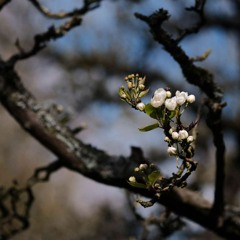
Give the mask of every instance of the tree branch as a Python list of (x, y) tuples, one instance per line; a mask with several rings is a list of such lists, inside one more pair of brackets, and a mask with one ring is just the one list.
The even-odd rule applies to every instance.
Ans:
[(52, 19), (62, 19), (76, 16), (80, 16), (88, 12), (89, 11), (99, 7), (100, 5), (101, 0), (84, 0), (84, 4), (82, 8), (78, 8), (73, 10), (74, 11), (66, 12), (53, 13), (46, 8), (46, 7), (41, 4), (40, 4), (38, 0), (29, 0), (37, 9), (38, 10), (45, 16)]
[[(0, 60), (0, 84), (2, 87), (0, 94), (0, 99), (3, 105), (25, 130), (31, 134), (36, 139), (57, 156), (65, 167), (79, 173), (96, 181), (109, 185), (124, 188), (130, 191), (141, 194), (148, 197), (153, 198), (153, 194), (145, 189), (140, 189), (130, 186), (126, 181), (131, 174), (133, 169), (141, 163), (149, 162), (143, 156), (139, 149), (133, 147), (131, 156), (127, 157), (119, 156), (111, 156), (102, 151), (84, 143), (75, 137), (71, 130), (64, 126), (59, 124), (46, 110), (42, 109), (38, 103), (21, 83), (20, 79), (13, 69)], [(234, 215), (228, 216), (226, 211), (221, 226), (215, 224), (210, 217), (211, 215), (211, 204), (205, 200), (196, 193), (185, 189), (179, 189), (175, 189), (165, 193), (161, 197), (158, 202), (177, 214), (186, 217), (195, 222), (213, 231), (223, 237), (230, 239), (240, 239), (240, 217)]]
[(186, 54), (182, 48), (178, 45), (178, 41), (174, 39), (161, 27), (164, 21), (168, 20), (170, 16), (169, 16), (167, 10), (161, 9), (149, 16), (145, 16), (135, 12), (135, 16), (149, 25), (151, 33), (156, 41), (163, 45), (165, 49), (175, 60), (180, 66), (184, 75), (188, 82), (199, 87), (209, 98), (206, 105), (207, 105), (209, 110), (207, 118), (207, 123), (213, 134), (214, 143), (216, 148), (216, 167), (215, 188), (215, 192), (213, 208), (213, 212), (212, 216), (217, 219), (214, 220), (219, 224), (218, 220), (219, 221), (223, 213), (224, 207), (224, 196), (225, 164), (225, 145), (223, 137), (221, 119), (222, 113), (222, 109), (225, 105), (222, 101), (223, 96), (223, 92), (219, 86), (214, 82), (213, 75), (204, 69), (196, 66)]
[(47, 42), (52, 41), (50, 40), (55, 40), (62, 37), (69, 31), (73, 28), (80, 25), (81, 23), (81, 18), (77, 17), (74, 17), (67, 21), (57, 28), (55, 26), (51, 26), (47, 31), (41, 34), (36, 35), (34, 38), (34, 44), (32, 48), (28, 51), (23, 50), (20, 45), (18, 41), (16, 44), (20, 50), (20, 52), (10, 57), (9, 61), (8, 59), (8, 64), (11, 65), (15, 65), (17, 61), (23, 60), (35, 55), (44, 48), (45, 48)]

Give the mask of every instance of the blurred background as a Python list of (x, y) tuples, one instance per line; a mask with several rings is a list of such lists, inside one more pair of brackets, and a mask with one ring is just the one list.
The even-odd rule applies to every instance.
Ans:
[[(51, 43), (39, 55), (17, 64), (17, 70), (24, 83), (42, 104), (48, 106), (56, 103), (63, 105), (71, 127), (86, 126), (85, 130), (79, 134), (79, 138), (113, 155), (129, 155), (131, 146), (141, 147), (146, 157), (156, 163), (164, 174), (169, 175), (176, 169), (175, 159), (167, 157), (166, 147), (161, 130), (144, 133), (139, 132), (138, 128), (148, 124), (152, 121), (143, 114), (132, 109), (120, 100), (117, 93), (119, 87), (124, 84), (124, 77), (134, 72), (146, 76), (150, 94), (144, 99), (147, 103), (155, 89), (161, 87), (170, 87), (173, 92), (176, 90), (185, 91), (196, 95), (197, 101), (187, 109), (185, 116), (186, 124), (196, 119), (198, 107), (205, 96), (195, 87), (186, 82), (177, 63), (164, 51), (163, 47), (154, 41), (149, 31), (148, 26), (134, 17), (135, 12), (149, 15), (160, 8), (166, 8), (171, 16), (170, 21), (163, 26), (175, 37), (178, 29), (191, 27), (199, 20), (196, 14), (184, 10), (193, 5), (195, 1), (160, 0), (103, 0), (99, 8), (84, 15), (82, 25), (72, 30), (63, 38)], [(13, 237), (14, 240), (31, 239), (35, 240), (46, 239), (136, 239), (141, 235), (142, 229), (130, 209), (125, 191), (97, 183), (68, 170), (62, 169), (53, 174), (49, 182), (37, 185), (33, 190), (36, 197), (31, 213), (31, 225), (29, 229)], [(190, 57), (196, 57), (211, 49), (211, 54), (205, 61), (196, 64), (213, 72), (216, 81), (224, 89), (227, 105), (223, 114), (224, 132), (227, 149), (226, 155), (227, 165), (226, 199), (228, 203), (236, 204), (240, 201), (239, 188), (240, 153), (239, 84), (240, 71), (239, 67), (240, 8), (240, 2), (236, 0), (208, 0), (205, 9), (206, 23), (199, 33), (191, 35), (182, 41), (180, 45)], [(7, 187), (11, 185), (13, 179), (17, 179), (20, 184), (24, 184), (36, 168), (48, 164), (56, 158), (35, 140), (22, 130), (1, 105), (0, 107), (0, 185)], [(34, 35), (45, 31), (51, 25), (59, 25), (61, 21), (46, 19), (27, 1), (18, 1), (10, 2), (0, 13), (0, 55), (5, 60), (18, 51), (15, 45), (17, 38), (25, 49), (31, 48)], [(195, 159), (199, 162), (198, 168), (189, 181), (189, 188), (200, 191), (205, 198), (212, 202), (215, 164), (214, 159), (214, 150), (211, 134), (207, 127), (203, 116), (200, 123)], [(186, 223), (182, 230), (165, 239), (204, 239), (208, 237), (219, 239), (215, 235), (184, 219)], [(55, 0), (40, 2), (54, 12), (71, 10), (82, 5), (82, 1)], [(144, 216), (158, 215), (163, 209), (159, 206), (147, 210), (137, 206), (137, 211)], [(148, 239), (159, 239), (161, 233), (155, 228), (150, 228)]]

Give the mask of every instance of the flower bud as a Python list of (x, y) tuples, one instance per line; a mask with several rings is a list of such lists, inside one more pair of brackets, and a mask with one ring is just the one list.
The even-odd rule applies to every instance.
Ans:
[(131, 89), (133, 88), (133, 83), (129, 81), (127, 83), (128, 88)]
[(139, 88), (140, 90), (144, 90), (145, 89), (145, 85), (141, 84), (140, 83)]
[(146, 164), (140, 164), (139, 167), (140, 170), (144, 170), (148, 168), (148, 165)]
[(187, 98), (187, 102), (191, 103), (195, 102), (195, 96), (193, 95), (189, 95)]
[(188, 136), (187, 141), (189, 143), (193, 142), (194, 140), (193, 136)]
[(166, 142), (170, 142), (170, 139), (167, 137), (165, 137), (164, 140)]
[(169, 98), (170, 98), (172, 94), (171, 93), (170, 91), (166, 91), (166, 97)]
[(187, 138), (188, 136), (188, 132), (185, 130), (180, 130), (179, 133), (179, 139), (182, 140)]
[(126, 99), (127, 96), (123, 91), (120, 95), (120, 96), (122, 99)]
[(174, 156), (177, 155), (177, 149), (174, 147), (168, 147), (168, 150), (167, 151), (170, 156)]
[(145, 108), (145, 104), (141, 102), (136, 105), (137, 109), (140, 109), (138, 110), (143, 111)]
[(136, 182), (136, 178), (134, 176), (130, 176), (132, 177), (129, 177), (129, 182), (135, 183)]
[(176, 132), (172, 132), (172, 138), (175, 140), (177, 140), (179, 136), (180, 135)]

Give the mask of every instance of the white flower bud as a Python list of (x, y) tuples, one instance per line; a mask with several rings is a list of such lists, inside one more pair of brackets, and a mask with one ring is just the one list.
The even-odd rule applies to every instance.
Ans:
[(126, 99), (127, 95), (126, 94), (122, 92), (120, 95), (121, 98)]
[(185, 130), (180, 130), (179, 133), (179, 139), (182, 140), (187, 138), (188, 136), (188, 132)]
[(193, 142), (194, 140), (193, 136), (188, 136), (187, 141), (189, 143)]
[(148, 165), (146, 164), (140, 164), (139, 167), (140, 171), (141, 170), (147, 169)]
[(134, 176), (130, 176), (132, 177), (129, 177), (129, 182), (135, 183), (136, 182), (136, 178)]
[(180, 135), (176, 132), (172, 132), (172, 138), (175, 140), (177, 140), (179, 136)]
[(170, 139), (167, 137), (165, 137), (164, 140), (166, 142), (170, 142)]
[(166, 98), (166, 91), (162, 88), (160, 88), (156, 90), (152, 99), (151, 100), (151, 105), (156, 108), (162, 106)]
[(140, 83), (139, 88), (140, 90), (144, 90), (145, 89), (145, 85), (141, 84)]
[(168, 91), (166, 93), (166, 97), (169, 98), (170, 98), (172, 94), (170, 93), (172, 92)]
[(185, 92), (176, 91), (176, 100), (177, 104), (181, 106), (182, 105), (186, 102), (188, 95), (188, 94), (189, 93)]
[(189, 95), (187, 98), (187, 102), (191, 103), (195, 102), (195, 96), (193, 95)]
[(165, 103), (165, 107), (170, 111), (174, 111), (177, 106), (176, 97), (173, 97), (169, 99), (166, 99)]
[(129, 81), (127, 83), (128, 88), (131, 89), (133, 87), (133, 83)]
[(169, 130), (169, 134), (172, 134), (174, 130), (172, 129), (174, 128), (170, 128)]
[(137, 109), (140, 109), (138, 110), (143, 111), (145, 108), (145, 104), (141, 102), (136, 105)]
[(177, 154), (177, 149), (174, 147), (168, 147), (168, 150), (167, 151), (170, 156), (178, 155)]

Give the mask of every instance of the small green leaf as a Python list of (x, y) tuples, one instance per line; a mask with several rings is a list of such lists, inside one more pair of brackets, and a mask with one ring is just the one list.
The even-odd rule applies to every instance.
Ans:
[(159, 125), (156, 121), (156, 123), (146, 126), (142, 128), (139, 128), (139, 131), (144, 132), (150, 131), (159, 127)]
[(120, 96), (124, 93), (125, 93), (125, 90), (123, 86), (119, 88), (118, 92)]
[(146, 114), (152, 118), (156, 119), (156, 108), (154, 108), (150, 103), (145, 106), (145, 110)]
[(147, 187), (145, 184), (136, 182), (129, 182), (128, 180), (128, 182), (131, 186), (139, 188), (143, 188), (146, 189)]
[(168, 117), (169, 119), (173, 119), (171, 118), (175, 117), (176, 113), (176, 111), (171, 111)]
[(164, 107), (154, 108), (150, 103), (146, 105), (145, 108), (145, 113), (149, 116), (154, 119), (161, 119), (163, 117), (164, 111)]
[(147, 89), (143, 91), (139, 94), (139, 98), (141, 98), (145, 96), (149, 91), (149, 89)]
[(161, 175), (159, 170), (156, 170), (152, 172), (148, 175), (148, 185), (150, 186), (154, 185), (155, 182), (159, 179), (160, 175)]

